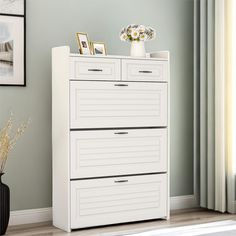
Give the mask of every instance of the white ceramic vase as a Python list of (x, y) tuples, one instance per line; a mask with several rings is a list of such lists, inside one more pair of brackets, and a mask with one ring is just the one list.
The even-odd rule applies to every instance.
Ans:
[(130, 56), (133, 57), (146, 57), (146, 53), (144, 41), (132, 41), (131, 43)]

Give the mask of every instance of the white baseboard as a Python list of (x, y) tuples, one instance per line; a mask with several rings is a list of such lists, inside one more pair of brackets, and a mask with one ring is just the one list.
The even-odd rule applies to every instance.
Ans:
[(199, 207), (197, 203), (197, 200), (195, 196), (193, 195), (187, 195), (183, 196), (171, 197), (170, 204), (170, 209), (173, 210), (185, 209), (190, 208), (194, 208)]
[[(10, 215), (10, 220), (9, 225), (18, 225), (36, 223), (51, 221), (52, 221), (52, 208), (44, 208), (40, 209), (23, 210), (17, 211), (12, 211)], [(170, 209), (173, 210), (190, 208), (194, 208), (198, 206), (197, 205), (196, 198), (192, 195), (185, 195), (187, 196), (183, 196), (171, 197), (170, 204)]]
[(9, 225), (18, 225), (27, 224), (44, 222), (51, 221), (52, 219), (52, 208), (42, 208), (40, 209), (21, 210), (19, 211), (11, 211)]

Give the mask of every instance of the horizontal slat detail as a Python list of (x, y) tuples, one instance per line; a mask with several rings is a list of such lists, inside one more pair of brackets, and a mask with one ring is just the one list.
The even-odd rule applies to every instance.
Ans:
[[(116, 148), (117, 152), (121, 150), (117, 150), (117, 147), (139, 148), (142, 150), (143, 147), (147, 147), (147, 150), (152, 150), (152, 148), (156, 148), (155, 150), (160, 148), (160, 140), (161, 136), (157, 136), (149, 138), (150, 137), (143, 137), (133, 138), (135, 137), (129, 138), (128, 134), (127, 134), (123, 136), (119, 136), (122, 138), (118, 139), (113, 136), (117, 135), (111, 131), (110, 132), (111, 136), (110, 139), (100, 139), (90, 140), (89, 144), (87, 140), (80, 140), (80, 143), (77, 145), (81, 145), (80, 153), (83, 154), (87, 154), (96, 152), (102, 149), (111, 148)], [(92, 145), (93, 149), (91, 151), (91, 147)], [(139, 131), (142, 132), (142, 131), (143, 130)], [(115, 140), (116, 142), (113, 141)]]
[(98, 214), (100, 215), (106, 213), (113, 213), (129, 211), (135, 211), (143, 209), (157, 208), (159, 207), (159, 203), (156, 202), (158, 201), (154, 201), (152, 202), (146, 203), (142, 203), (136, 204), (138, 203), (133, 204), (121, 205), (97, 209), (91, 209), (81, 210), (80, 212), (80, 216), (94, 215)]
[(151, 218), (165, 217), (167, 206), (167, 175), (163, 174), (157, 175), (150, 175), (130, 177), (114, 178), (109, 178), (93, 180), (80, 180), (71, 182), (71, 196), (72, 210), (71, 214), (72, 228), (96, 225), (97, 219), (102, 224), (118, 223), (125, 219), (138, 220), (142, 219), (142, 217)]
[[(80, 164), (81, 167), (90, 167), (91, 165), (94, 166), (103, 166), (120, 165), (129, 164), (133, 164), (134, 161), (133, 158), (125, 158), (124, 156), (123, 160), (121, 157), (118, 164), (117, 161), (118, 160), (106, 160), (105, 164), (103, 159), (99, 160), (91, 160), (81, 161)], [(157, 156), (142, 156), (144, 157), (135, 158), (135, 163), (137, 164), (146, 163), (158, 163), (159, 160), (155, 157)]]
[(118, 84), (114, 82), (101, 82), (92, 81), (94, 82), (80, 81), (70, 81), (71, 95), (70, 99), (71, 109), (71, 128), (95, 128), (124, 127), (167, 126), (167, 112), (168, 108), (167, 101), (167, 83), (129, 83), (127, 82), (125, 87), (115, 86)]
[[(108, 159), (110, 160), (120, 158), (143, 158), (144, 154), (145, 154), (146, 158), (148, 156), (155, 156), (156, 154), (156, 152), (155, 151), (143, 150), (145, 151), (140, 151), (137, 155), (137, 152), (131, 151), (126, 153), (125, 155), (125, 157), (123, 152), (107, 153), (101, 153), (102, 155), (92, 154), (86, 155), (86, 153), (82, 159), (81, 157), (81, 161), (86, 160), (103, 160)], [(159, 151), (158, 149), (157, 151)]]
[(130, 205), (147, 203), (154, 202), (158, 202), (159, 200), (159, 194), (155, 194), (157, 195), (150, 197), (146, 197), (138, 198), (133, 196), (133, 198), (128, 199), (110, 200), (110, 199), (106, 201), (100, 202), (94, 202), (86, 203), (81, 204), (80, 209), (83, 210), (88, 210), (100, 208), (104, 208), (118, 206), (123, 206)]
[(143, 129), (139, 130), (114, 130), (80, 131), (71, 131), (71, 179), (82, 178), (88, 178), (90, 177), (122, 175), (142, 173), (163, 172), (167, 171), (167, 129)]
[[(134, 194), (130, 193), (132, 194), (118, 195), (114, 194), (107, 196), (94, 196), (83, 198), (80, 199), (80, 204), (82, 204), (98, 202), (114, 201), (121, 200), (134, 199)], [(156, 192), (156, 191), (151, 190), (153, 191), (148, 191), (137, 193), (135, 193), (135, 197), (136, 199), (150, 197), (159, 196)]]
[[(139, 193), (147, 191), (152, 191), (153, 189), (153, 185), (156, 186), (154, 185), (160, 182), (157, 182), (149, 180), (149, 182), (147, 183), (122, 183), (120, 184), (112, 183), (108, 186), (96, 188), (96, 187), (87, 188), (83, 188), (83, 191), (80, 192), (80, 198), (85, 198), (91, 196), (103, 196), (123, 194), (130, 194)], [(116, 185), (114, 189), (114, 184)]]

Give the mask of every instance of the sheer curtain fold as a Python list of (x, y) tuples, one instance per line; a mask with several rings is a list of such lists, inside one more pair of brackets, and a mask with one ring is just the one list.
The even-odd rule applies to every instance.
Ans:
[(232, 154), (230, 151), (232, 140), (230, 137), (230, 109), (227, 103), (231, 100), (229, 91), (230, 83), (229, 65), (227, 63), (227, 59), (229, 62), (229, 51), (228, 43), (229, 33), (228, 24), (232, 18), (229, 13), (230, 9), (231, 0), (195, 0), (195, 14), (197, 14), (195, 22), (195, 41), (199, 41), (198, 46), (195, 50), (195, 55), (199, 56), (198, 64), (194, 66), (200, 70), (199, 77), (194, 79), (199, 82), (199, 106), (198, 108), (200, 115), (194, 118), (199, 119), (199, 125), (200, 133), (199, 137), (200, 169), (200, 206), (206, 208), (222, 212), (228, 211), (235, 214), (234, 203), (234, 174), (232, 170)]
[(236, 35), (233, 35), (233, 28), (236, 32), (235, 26), (236, 28), (236, 5), (235, 0), (226, 0), (225, 5), (225, 66), (225, 81), (226, 79), (225, 93), (227, 94), (226, 99), (226, 105), (225, 109), (226, 117), (226, 162), (227, 184), (227, 208), (228, 212), (232, 213), (236, 213), (235, 204), (235, 169), (236, 171), (235, 164), (235, 144), (236, 131), (235, 127), (236, 121), (235, 113), (236, 107), (235, 109), (236, 103), (235, 105), (236, 97), (235, 95), (236, 91), (235, 84), (235, 80), (233, 72), (234, 68), (233, 67), (235, 62), (234, 58), (236, 57), (235, 45)]

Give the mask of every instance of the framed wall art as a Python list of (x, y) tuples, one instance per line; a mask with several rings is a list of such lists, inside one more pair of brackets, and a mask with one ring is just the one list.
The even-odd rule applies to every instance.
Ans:
[(25, 0), (0, 0), (0, 86), (26, 86), (26, 80), (25, 71), (26, 67), (25, 48), (26, 43), (25, 42)]
[(24, 16), (25, 14), (25, 0), (0, 0), (0, 13), (3, 14), (9, 15)]

